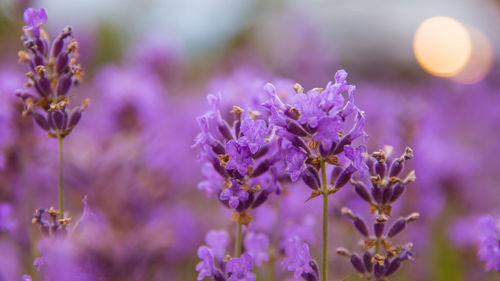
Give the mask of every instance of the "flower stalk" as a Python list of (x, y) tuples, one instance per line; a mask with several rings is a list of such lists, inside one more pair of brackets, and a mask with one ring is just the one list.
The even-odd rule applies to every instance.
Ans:
[(63, 137), (59, 135), (58, 138), (58, 157), (59, 155), (58, 164), (58, 187), (59, 217), (60, 219), (64, 219), (64, 198), (63, 177), (63, 168), (64, 164), (63, 159)]
[(322, 158), (321, 163), (322, 180), (323, 190), (323, 251), (322, 264), (323, 268), (322, 275), (322, 280), (325, 281), (327, 280), (328, 257), (328, 195), (327, 184), (326, 171), (325, 162)]

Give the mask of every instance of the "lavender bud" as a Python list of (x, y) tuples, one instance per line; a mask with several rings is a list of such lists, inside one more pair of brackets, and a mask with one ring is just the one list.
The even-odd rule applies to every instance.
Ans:
[(398, 256), (391, 261), (389, 266), (388, 267), (386, 273), (385, 271), (385, 276), (389, 276), (393, 274), (400, 268), (401, 264), (401, 260)]
[(261, 146), (258, 151), (254, 154), (252, 156), (253, 159), (257, 159), (263, 156), (269, 151), (269, 147), (267, 146)]
[(251, 177), (256, 177), (263, 174), (265, 172), (269, 169), (269, 165), (267, 161), (265, 160), (264, 159), (253, 171)]
[(366, 160), (365, 162), (368, 168), (368, 170), (371, 176), (375, 176), (376, 175), (375, 172), (374, 167), (375, 163), (375, 159), (373, 157), (369, 156)]
[(236, 209), (239, 213), (241, 213), (246, 210), (251, 206), (252, 206), (253, 202), (255, 197), (254, 192), (248, 192), (248, 199), (244, 202), (242, 202), (240, 201)]
[(318, 279), (318, 277), (313, 273), (309, 273), (303, 272), (301, 275), (302, 278), (307, 281), (317, 281)]
[(343, 137), (337, 145), (333, 153), (335, 155), (336, 155), (344, 151), (344, 146), (346, 145), (350, 145), (351, 143), (350, 135), (347, 135)]
[(377, 238), (381, 237), (385, 228), (385, 223), (381, 222), (376, 222), (374, 225), (374, 232)]
[(366, 270), (370, 273), (371, 273), (373, 265), (372, 260), (371, 262), (372, 256), (370, 253), (371, 252), (366, 251), (363, 256), (363, 260)]
[(365, 273), (366, 270), (362, 260), (361, 259), (358, 254), (355, 253), (351, 255), (350, 260), (350, 261), (352, 265), (357, 271), (361, 273)]
[(369, 232), (367, 227), (365, 223), (360, 217), (356, 216), (357, 217), (354, 217), (353, 223), (356, 229), (364, 236), (369, 236)]
[(59, 55), (63, 48), (64, 44), (64, 39), (70, 35), (72, 31), (70, 26), (66, 26), (63, 30), (56, 38), (53, 43), (52, 48), (52, 55), (53, 57), (57, 57)]
[(300, 112), (296, 109), (292, 107), (288, 107), (284, 112), (285, 115), (295, 120), (298, 120), (300, 117)]
[(269, 192), (265, 191), (262, 191), (257, 197), (253, 203), (252, 207), (253, 209), (258, 207), (266, 201), (269, 195)]
[(69, 56), (67, 53), (62, 53), (57, 57), (56, 64), (56, 70), (58, 74), (61, 74), (68, 68)]
[(218, 130), (221, 134), (226, 140), (230, 140), (234, 138), (233, 137), (231, 133), (229, 126), (225, 120), (224, 120), (222, 124), (218, 126)]
[(413, 213), (412, 213), (405, 218), (406, 222), (408, 223), (418, 220), (420, 218), (420, 214), (415, 212)]
[(220, 155), (224, 155), (225, 153), (225, 149), (223, 145), (218, 141), (215, 141), (213, 145), (212, 146), (212, 150), (215, 154)]
[(212, 162), (214, 168), (221, 176), (225, 178), (228, 177), (228, 173), (227, 172), (220, 164), (219, 160), (215, 159)]
[(303, 172), (302, 177), (304, 183), (312, 189), (315, 190), (319, 189), (321, 185), (318, 173), (314, 167), (308, 165), (305, 171)]
[(360, 182), (356, 182), (355, 185), (355, 190), (358, 195), (364, 200), (367, 202), (371, 202), (372, 199), (365, 186), (364, 183)]
[(81, 118), (81, 111), (77, 108), (75, 108), (72, 112), (70, 116), (68, 124), (68, 128), (72, 128), (76, 126), (79, 122)]
[(303, 148), (307, 153), (308, 154), (310, 154), (310, 151), (308, 146), (304, 142), (301, 138), (297, 137), (294, 137), (291, 141), (294, 146), (299, 148)]
[(319, 150), (320, 154), (323, 158), (327, 158), (330, 154), (332, 151), (332, 147), (334, 146), (330, 145), (328, 148), (325, 143), (321, 143), (319, 147)]
[(400, 218), (394, 222), (389, 231), (387, 235), (388, 237), (392, 237), (402, 232), (406, 227), (407, 226), (407, 222), (405, 218)]
[(43, 130), (48, 131), (49, 131), (50, 127), (49, 123), (48, 122), (44, 116), (39, 113), (34, 112), (33, 114), (32, 112), (33, 117), (35, 121)]
[(330, 177), (330, 184), (334, 184), (336, 180), (342, 171), (342, 168), (340, 166), (336, 166), (332, 169)]
[(383, 192), (381, 188), (377, 186), (373, 186), (371, 190), (372, 196), (374, 200), (378, 203), (380, 203), (382, 202)]
[(226, 281), (226, 279), (224, 275), (219, 269), (215, 269), (212, 276), (214, 281)]
[(317, 277), (319, 277), (319, 266), (317, 262), (315, 261), (317, 260), (312, 259), (309, 263), (309, 264), (313, 270)]
[(380, 175), (381, 178), (384, 178), (385, 176), (386, 170), (386, 166), (385, 162), (381, 162), (377, 161), (375, 164), (375, 170), (376, 174)]
[(391, 164), (389, 171), (389, 176), (392, 177), (397, 177), (403, 169), (404, 167), (403, 161), (400, 160), (402, 159), (395, 159)]
[(342, 256), (346, 257), (350, 257), (351, 255), (351, 253), (346, 249), (342, 247), (340, 247), (336, 249), (336, 253)]
[(67, 74), (62, 76), (59, 80), (57, 88), (57, 96), (65, 96), (68, 92), (72, 84), (72, 74), (70, 73)]
[(382, 198), (382, 204), (384, 204), (388, 202), (391, 198), (393, 193), (393, 188), (392, 186), (388, 186), (384, 188)]
[(56, 111), (52, 113), (52, 122), (54, 126), (55, 130), (56, 129), (62, 130), (64, 127), (65, 120), (64, 115), (61, 111)]
[(37, 66), (44, 65), (44, 58), (38, 54), (35, 54), (33, 57), (33, 63), (35, 67)]
[(233, 124), (235, 135), (235, 136), (239, 137), (240, 136), (241, 126), (241, 122), (240, 120), (236, 120)]
[(35, 44), (38, 51), (39, 52), (42, 54), (45, 54), (46, 48), (46, 47), (43, 41), (39, 38), (38, 37), (35, 41)]
[(396, 201), (403, 193), (405, 189), (405, 185), (402, 183), (397, 183), (394, 187), (392, 195), (390, 201), (391, 203)]
[(35, 86), (37, 90), (37, 92), (41, 95), (39, 96), (45, 97), (49, 96), (51, 92), (51, 87), (49, 79), (45, 77), (43, 77), (41, 78), (35, 82)]
[(290, 133), (294, 134), (298, 136), (304, 137), (308, 135), (308, 133), (296, 122), (289, 120), (287, 120), (287, 126), (286, 130)]
[(380, 278), (385, 275), (384, 274), (386, 269), (384, 265), (380, 265), (379, 263), (375, 263), (373, 269), (373, 273), (375, 278), (379, 279)]
[(336, 182), (334, 187), (337, 189), (338, 189), (344, 186), (350, 180), (352, 175), (356, 170), (351, 164), (340, 174)]

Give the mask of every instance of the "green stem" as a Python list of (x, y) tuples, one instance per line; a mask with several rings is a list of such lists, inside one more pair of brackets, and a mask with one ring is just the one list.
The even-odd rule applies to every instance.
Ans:
[(60, 219), (64, 219), (64, 204), (63, 183), (63, 138), (62, 136), (58, 136), (58, 150), (59, 156), (58, 183), (58, 195), (59, 205)]
[(327, 281), (327, 275), (328, 259), (327, 255), (328, 251), (328, 198), (327, 181), (326, 174), (325, 161), (321, 160), (322, 183), (323, 185), (323, 256), (322, 263), (323, 267), (322, 278), (323, 281)]
[(242, 235), (242, 225), (243, 224), (239, 223), (237, 225), (237, 233), (235, 247), (235, 257), (239, 257), (241, 253), (242, 243), (241, 237)]

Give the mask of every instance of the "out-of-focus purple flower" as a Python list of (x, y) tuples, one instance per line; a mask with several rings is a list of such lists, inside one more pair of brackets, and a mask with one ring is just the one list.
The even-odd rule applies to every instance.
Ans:
[(480, 219), (479, 224), (479, 229), (480, 233), (479, 240), (479, 249), (478, 253), (479, 257), (482, 261), (486, 262), (485, 269), (488, 271), (492, 270), (500, 271), (500, 227), (498, 223), (494, 219), (492, 216), (485, 216)]
[(285, 251), (287, 256), (280, 265), (289, 271), (294, 271), (294, 278), (299, 279), (303, 274), (312, 273), (313, 270), (310, 264), (312, 260), (309, 251), (309, 246), (305, 243), (301, 243), (297, 237), (293, 237), (288, 239), (285, 243)]
[(226, 265), (226, 272), (229, 276), (228, 281), (256, 281), (256, 275), (251, 272), (253, 265), (252, 257), (247, 253), (243, 253), (240, 258), (234, 258), (228, 261)]
[(213, 273), (215, 269), (214, 262), (214, 258), (213, 251), (209, 248), (205, 246), (200, 246), (197, 252), (198, 256), (198, 257), (203, 260), (199, 262), (196, 267), (196, 271), (200, 271), (198, 275), (197, 280), (203, 280), (205, 277), (212, 276)]
[(269, 257), (267, 253), (269, 246), (269, 240), (268, 236), (262, 233), (256, 234), (258, 233), (250, 232), (246, 234), (244, 242), (245, 249), (248, 254), (253, 258), (253, 260), (257, 266), (261, 266), (264, 261), (268, 261)]
[(6, 231), (11, 233), (16, 229), (18, 224), (16, 220), (12, 217), (13, 213), (13, 209), (11, 205), (7, 203), (0, 203), (0, 231)]
[(204, 190), (207, 197), (209, 197), (214, 193), (218, 193), (218, 192), (221, 188), (223, 179), (219, 173), (214, 169), (212, 164), (210, 163), (204, 163), (201, 171), (203, 175), (205, 178), (205, 180), (199, 183), (197, 187), (198, 189), (203, 190)]
[(229, 202), (229, 206), (234, 209), (237, 208), (240, 203), (240, 202), (244, 202), (248, 200), (249, 196), (248, 192), (244, 190), (239, 188), (238, 184), (233, 183), (233, 186), (222, 191), (219, 197), (220, 200)]
[(32, 277), (28, 275), (23, 275), (21, 279), (21, 281), (32, 281)]
[(40, 34), (40, 28), (47, 20), (47, 16), (46, 12), (44, 8), (39, 8), (41, 9), (37, 10), (33, 8), (27, 8), (24, 12), (24, 21), (27, 25), (24, 28), (25, 31), (30, 31), (32, 35), (36, 38), (39, 38)]
[(215, 230), (211, 230), (206, 234), (205, 241), (207, 244), (212, 250), (215, 258), (216, 258), (221, 261), (224, 256), (226, 249), (227, 246), (229, 242), (229, 237), (228, 233), (224, 230), (217, 231)]
[(246, 175), (248, 171), (247, 167), (253, 164), (253, 161), (251, 157), (251, 153), (249, 148), (241, 145), (237, 142), (231, 139), (226, 145), (226, 153), (230, 158), (225, 167), (226, 169), (231, 170), (236, 169), (242, 176)]

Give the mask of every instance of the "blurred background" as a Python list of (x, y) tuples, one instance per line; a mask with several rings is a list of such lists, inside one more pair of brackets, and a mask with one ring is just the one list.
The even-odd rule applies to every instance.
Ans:
[[(398, 154), (408, 145), (415, 150), (415, 158), (410, 167), (416, 169), (417, 179), (395, 211), (401, 216), (417, 210), (423, 218), (410, 228), (405, 238), (414, 242), (417, 263), (406, 265), (393, 280), (498, 280), (498, 273), (484, 271), (484, 265), (477, 257), (477, 219), (484, 214), (500, 217), (499, 159), (500, 111), (500, 0), (342, 1), (187, 0), (183, 1), (155, 0), (43, 0), (0, 0), (0, 147), (3, 152), (0, 176), (0, 280), (20, 280), (21, 274), (30, 273), (38, 280), (33, 261), (38, 255), (39, 230), (29, 223), (34, 209), (55, 205), (57, 160), (56, 141), (47, 138), (29, 119), (21, 117), (22, 105), (13, 94), (24, 85), (26, 66), (18, 63), (17, 53), (22, 47), (22, 13), (26, 7), (45, 7), (49, 19), (45, 27), (52, 39), (67, 25), (71, 25), (79, 44), (80, 61), (85, 71), (84, 83), (73, 91), (79, 100), (90, 97), (92, 101), (79, 126), (66, 142), (65, 180), (71, 217), (78, 218), (83, 210), (81, 199), (87, 195), (90, 208), (99, 218), (99, 233), (81, 241), (99, 263), (104, 280), (193, 280), (196, 276), (196, 248), (204, 243), (204, 234), (210, 229), (231, 229), (230, 212), (219, 205), (215, 198), (207, 198), (196, 186), (202, 178), (196, 149), (190, 148), (199, 129), (194, 119), (207, 109), (205, 94), (222, 92), (225, 105), (239, 104), (269, 81), (300, 82), (306, 89), (325, 86), (342, 67), (349, 73), (348, 82), (357, 86), (355, 97), (359, 107), (366, 112), (369, 152), (390, 144)], [(335, 247), (357, 244), (351, 226), (340, 218), (340, 206), (360, 204), (347, 188), (332, 203), (331, 280), (358, 280), (346, 261), (334, 255)], [(319, 253), (320, 213), (314, 204), (302, 204), (308, 190), (292, 185), (284, 196), (285, 204), (274, 203), (266, 211), (277, 216), (279, 208), (286, 206), (300, 210), (292, 220), (310, 223), (313, 254)], [(258, 280), (294, 280), (275, 263), (258, 274)]]

